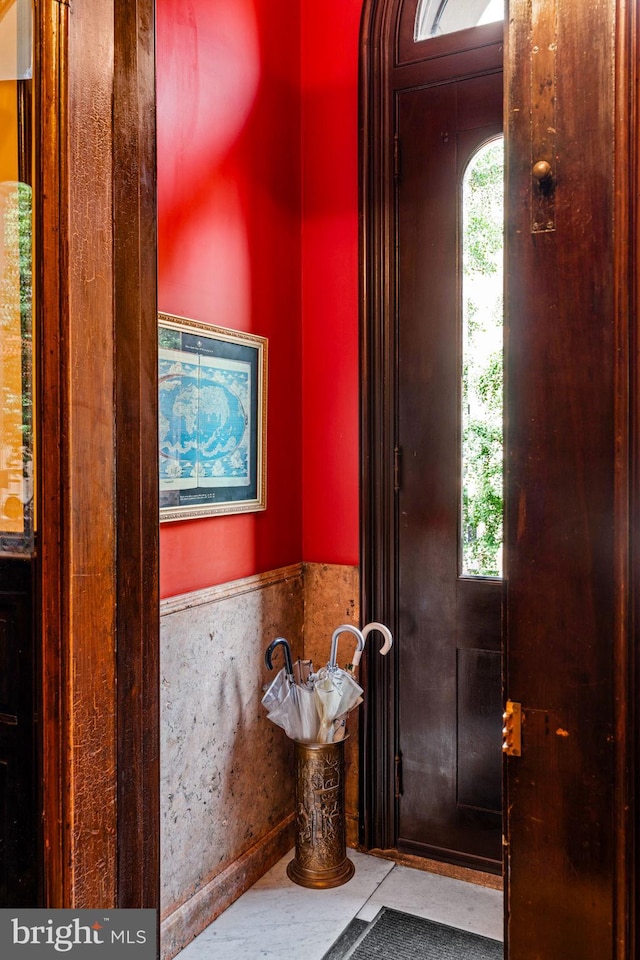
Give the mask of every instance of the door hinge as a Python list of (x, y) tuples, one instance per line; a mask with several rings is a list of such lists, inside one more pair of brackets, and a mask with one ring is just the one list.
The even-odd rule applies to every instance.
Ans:
[(393, 476), (394, 493), (398, 493), (400, 489), (400, 467), (401, 451), (399, 447), (395, 445), (394, 450)]
[(397, 180), (400, 176), (400, 142), (399, 137), (397, 134), (394, 136), (393, 147), (393, 156), (394, 178)]
[(394, 757), (394, 785), (395, 798), (398, 799), (402, 796), (402, 758), (399, 754)]
[(503, 715), (503, 733), (502, 751), (507, 756), (513, 756), (517, 757), (521, 756), (522, 736), (522, 704), (508, 700)]

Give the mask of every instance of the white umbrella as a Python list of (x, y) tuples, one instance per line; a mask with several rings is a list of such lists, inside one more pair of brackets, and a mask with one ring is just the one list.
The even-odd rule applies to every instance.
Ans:
[(283, 669), (276, 674), (275, 678), (263, 687), (263, 695), (261, 702), (268, 714), (272, 711), (279, 707), (289, 692), (290, 682), (285, 670)]
[[(333, 724), (333, 731), (332, 742), (337, 742), (344, 739), (346, 735), (346, 728), (347, 714), (337, 717)], [(352, 709), (360, 705), (363, 701), (363, 697), (359, 697)]]
[[(326, 666), (314, 674), (311, 661), (302, 659), (293, 664), (290, 647), (286, 639), (278, 636), (265, 651), (265, 662), (269, 670), (273, 669), (272, 656), (278, 646), (282, 646), (285, 664), (270, 684), (264, 688), (262, 703), (270, 720), (283, 728), (289, 738), (305, 742), (329, 743), (344, 738), (346, 717), (362, 701), (363, 689), (354, 678), (353, 671), (358, 665), (369, 633), (377, 629), (383, 636), (385, 641), (379, 653), (387, 654), (393, 642), (390, 630), (383, 624), (373, 621), (361, 630), (349, 624), (340, 625), (332, 635), (330, 657)], [(357, 644), (352, 661), (346, 671), (337, 665), (338, 639), (345, 632), (356, 636)]]
[(266, 715), (269, 719), (284, 729), (287, 736), (291, 739), (304, 742), (316, 742), (319, 723), (313, 689), (300, 687), (294, 684), (290, 688), (286, 698)]
[(317, 734), (317, 742), (333, 742), (335, 731), (335, 720), (348, 714), (361, 701), (363, 690), (350, 673), (337, 666), (337, 650), (339, 636), (346, 631), (356, 636), (358, 652), (364, 648), (364, 639), (361, 632), (350, 624), (338, 626), (333, 634), (329, 661), (326, 667), (318, 671), (314, 688), (316, 703), (320, 724)]
[[(362, 638), (365, 642), (369, 633), (375, 630), (379, 631), (384, 637), (384, 643), (379, 652), (382, 655), (386, 655), (392, 647), (393, 639), (391, 632), (387, 626), (378, 622), (371, 622), (361, 629)], [(333, 742), (344, 739), (346, 732), (346, 719), (347, 713), (337, 716), (333, 726)], [(364, 647), (364, 642), (361, 648), (359, 643), (353, 656), (352, 663), (347, 666), (347, 670), (354, 673), (359, 664)], [(361, 696), (353, 705), (351, 709), (363, 702)]]
[(316, 707), (316, 701), (313, 687), (295, 685), (295, 694), (297, 706), (292, 738), (299, 741), (312, 743), (317, 742), (319, 719)]
[[(317, 733), (317, 742), (323, 743), (334, 742), (337, 729), (336, 720), (345, 718), (362, 700), (363, 690), (351, 674), (339, 668), (331, 668), (327, 667), (319, 671), (319, 678), (316, 682), (315, 687), (316, 706), (320, 720), (320, 724)], [(345, 737), (343, 732), (339, 739)]]
[(292, 698), (293, 678), (293, 667), (290, 647), (286, 638), (278, 637), (270, 644), (265, 652), (265, 662), (269, 670), (273, 669), (272, 657), (275, 650), (278, 646), (282, 646), (285, 662), (285, 666), (276, 675), (273, 681), (267, 686), (261, 702), (267, 711), (267, 715), (270, 720), (283, 728), (289, 737), (291, 736), (292, 722), (295, 718), (295, 702)]
[(313, 670), (313, 665), (311, 659), (298, 659), (293, 665), (293, 673), (295, 684), (302, 685), (311, 686), (313, 682), (312, 678)]
[(355, 669), (359, 664), (364, 648), (364, 644), (369, 633), (375, 630), (381, 633), (385, 639), (383, 644), (379, 651), (381, 655), (386, 655), (390, 650), (393, 644), (393, 637), (391, 632), (387, 626), (379, 622), (371, 622), (361, 629), (361, 633), (363, 640), (362, 648), (359, 645), (354, 654), (351, 666)]
[(282, 646), (286, 666), (280, 670), (272, 682), (267, 688), (261, 701), (267, 712), (268, 719), (280, 726), (291, 739), (311, 742), (315, 741), (319, 723), (312, 686), (298, 685), (294, 680), (296, 670), (293, 663), (289, 643), (285, 638), (278, 637), (265, 650), (265, 662), (268, 669), (273, 670), (272, 656), (276, 648)]

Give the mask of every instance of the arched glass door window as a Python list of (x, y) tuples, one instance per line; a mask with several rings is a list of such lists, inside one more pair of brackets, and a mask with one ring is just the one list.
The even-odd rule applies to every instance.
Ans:
[(467, 165), (462, 182), (461, 251), (462, 271), (462, 355), (461, 548), (461, 574), (465, 576), (502, 577), (503, 503), (503, 306), (504, 138), (499, 137), (481, 146)]
[(484, 24), (500, 21), (504, 19), (504, 0), (420, 0), (416, 15), (414, 39), (418, 41)]

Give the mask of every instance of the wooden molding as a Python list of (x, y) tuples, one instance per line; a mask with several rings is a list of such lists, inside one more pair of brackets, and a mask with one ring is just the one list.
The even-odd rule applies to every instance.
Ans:
[(283, 856), (293, 847), (295, 832), (295, 816), (293, 813), (202, 887), (184, 903), (171, 910), (162, 919), (161, 929), (162, 947), (162, 960), (170, 960), (226, 909)]
[(51, 907), (159, 906), (158, 530), (157, 491), (155, 203), (153, 3), (91, 0), (69, 13), (67, 5), (50, 0), (36, 6), (36, 241), (39, 414), (39, 549), (42, 631), (42, 752), (45, 903)]
[(114, 165), (113, 174), (116, 470), (117, 686), (118, 693), (117, 796), (117, 902), (120, 907), (158, 907), (160, 894), (159, 794), (159, 560), (157, 415), (157, 303), (154, 0), (115, 0), (115, 22), (113, 122)]
[[(389, 46), (397, 11), (397, 0), (366, 0), (361, 20), (360, 109), (360, 199), (361, 221), (360, 247), (361, 439), (361, 613), (363, 622), (377, 620), (388, 624), (397, 636), (397, 621), (393, 589), (395, 506), (393, 492), (395, 345), (390, 306), (394, 301), (390, 246), (393, 234), (391, 192), (392, 174), (390, 97), (385, 94), (389, 79)], [(367, 658), (366, 671), (367, 695), (361, 720), (360, 780), (362, 807), (361, 840), (366, 847), (391, 848), (395, 843), (393, 779), (393, 758), (395, 699), (395, 657)]]
[(618, 0), (616, 11), (615, 66), (614, 241), (614, 307), (617, 362), (615, 373), (615, 432), (617, 440), (614, 463), (616, 498), (615, 510), (614, 599), (615, 621), (614, 625), (616, 710), (615, 719), (615, 826), (616, 830), (614, 955), (617, 960), (629, 960), (638, 955), (638, 941), (640, 845), (637, 826), (640, 767), (638, 763), (639, 738), (637, 705), (640, 695), (640, 667), (638, 645), (640, 552), (635, 532), (640, 501), (640, 333), (638, 326), (640, 279), (640, 139), (638, 91), (640, 46), (640, 25), (638, 4), (632, 0)]
[(34, 198), (37, 224), (34, 274), (37, 287), (35, 322), (39, 464), (37, 477), (39, 512), (37, 537), (40, 581), (41, 649), (41, 702), (42, 734), (41, 761), (43, 796), (44, 903), (55, 909), (70, 903), (69, 857), (67, 825), (68, 789), (68, 744), (63, 696), (66, 683), (63, 636), (62, 559), (63, 519), (61, 500), (63, 465), (61, 453), (64, 382), (60, 372), (67, 367), (63, 351), (63, 306), (66, 293), (67, 236), (64, 212), (67, 206), (66, 159), (60, 144), (65, 121), (67, 9), (51, 2), (36, 7), (34, 93), (36, 137)]
[(299, 563), (284, 567), (195, 591), (166, 598), (160, 602), (160, 609), (161, 617), (169, 616), (194, 607), (217, 602), (245, 594), (280, 583), (301, 578), (303, 574), (303, 564)]

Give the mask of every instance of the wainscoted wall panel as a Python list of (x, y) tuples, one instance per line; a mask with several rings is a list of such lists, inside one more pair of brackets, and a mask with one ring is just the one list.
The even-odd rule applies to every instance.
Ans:
[(174, 955), (278, 859), (292, 845), (291, 815), (293, 811), (292, 746), (280, 729), (267, 720), (260, 703), (262, 686), (266, 680), (263, 656), (267, 641), (281, 634), (290, 640), (295, 657), (302, 654), (303, 582), (300, 564), (164, 601), (161, 610), (161, 760), (162, 940), (164, 958)]
[[(303, 567), (304, 579), (304, 649), (306, 658), (312, 659), (316, 668), (325, 664), (329, 658), (332, 633), (341, 624), (359, 625), (359, 568), (354, 566), (314, 563), (305, 563)], [(347, 727), (349, 738), (345, 748), (345, 807), (347, 827), (347, 842), (351, 847), (358, 844), (358, 728), (359, 707), (350, 714)], [(355, 638), (346, 634), (339, 640), (338, 661), (342, 667), (349, 662), (354, 648)]]
[[(267, 720), (260, 701), (267, 675), (262, 655), (268, 642), (280, 634), (290, 640), (294, 657), (309, 656), (318, 667), (328, 660), (332, 632), (340, 623), (357, 622), (358, 568), (320, 564), (298, 564), (266, 573), (161, 601), (161, 627), (162, 955), (165, 960), (171, 958), (293, 846), (294, 781), (292, 744), (280, 729)], [(357, 838), (357, 718), (352, 716), (347, 756), (347, 811), (348, 841), (354, 845)], [(341, 663), (351, 651), (351, 641), (345, 635)]]

